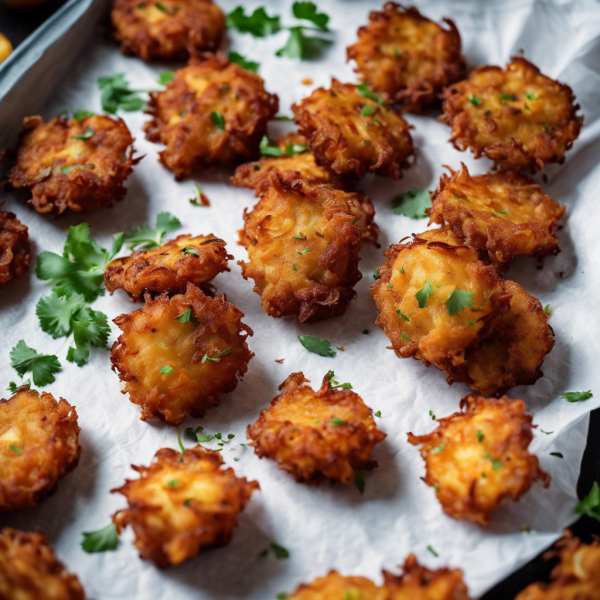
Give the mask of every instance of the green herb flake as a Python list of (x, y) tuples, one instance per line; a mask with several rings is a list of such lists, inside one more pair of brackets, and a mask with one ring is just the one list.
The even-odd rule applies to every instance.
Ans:
[(554, 431), (550, 431), (550, 432), (540, 429), (540, 432), (545, 433), (543, 434), (549, 435), (554, 433)]
[(168, 486), (171, 488), (175, 489), (175, 488), (179, 487), (179, 483), (174, 479), (170, 479), (168, 482)]
[(116, 549), (119, 543), (119, 538), (115, 524), (111, 522), (104, 528), (91, 532), (82, 532), (83, 538), (81, 546), (85, 552), (90, 553), (102, 552)]
[(406, 341), (406, 342), (410, 343), (410, 339), (408, 335), (404, 332), (403, 331), (400, 335), (400, 337)]
[(561, 397), (571, 403), (581, 402), (587, 400), (593, 396), (591, 389), (587, 391), (579, 392), (566, 392), (561, 394)]
[(95, 132), (92, 128), (89, 127), (88, 126), (83, 134), (73, 136), (73, 139), (81, 140), (85, 140), (89, 139), (93, 136)]
[(329, 341), (310, 335), (302, 335), (297, 337), (304, 348), (313, 353), (326, 357), (333, 357), (338, 353), (331, 348), (331, 344)]
[(270, 545), (270, 547), (273, 552), (275, 556), (278, 560), (290, 558), (290, 554), (288, 550), (282, 546), (272, 542)]
[(211, 118), (214, 124), (215, 124), (218, 131), (225, 131), (225, 121), (224, 116), (219, 113), (215, 111), (211, 111)]
[(327, 25), (329, 21), (329, 16), (324, 13), (319, 13), (314, 2), (310, 1), (295, 1), (292, 7), (293, 16), (298, 19), (310, 21), (322, 31), (328, 31)]
[(365, 483), (363, 474), (359, 471), (355, 471), (355, 475), (354, 484), (358, 490), (361, 495), (363, 495), (365, 490)]
[(410, 322), (410, 318), (401, 311), (399, 310), (401, 309), (396, 309), (397, 314), (404, 320), (408, 322)]
[(259, 148), (261, 155), (266, 156), (280, 157), (283, 156), (283, 150), (282, 150), (276, 146), (271, 146), (269, 140), (265, 134), (260, 141)]
[(382, 276), (378, 273), (374, 273), (376, 274), (373, 274), (373, 279), (375, 280), (379, 280), (381, 277)]
[(166, 374), (176, 371), (171, 366), (167, 365), (160, 369), (159, 373), (162, 374)]
[(440, 488), (439, 483), (435, 482), (433, 484), (434, 490), (437, 492), (435, 493), (440, 493)]
[(419, 308), (426, 308), (427, 306), (428, 298), (432, 296), (434, 292), (431, 282), (428, 278), (425, 284), (415, 295), (418, 303)]
[(161, 85), (166, 86), (174, 80), (175, 76), (175, 72), (173, 71), (162, 71), (159, 76), (158, 79), (158, 83)]
[(474, 293), (456, 288), (455, 287), (446, 300), (446, 307), (449, 315), (453, 315), (466, 308), (473, 308)]
[(369, 105), (364, 105), (361, 110), (361, 116), (366, 117), (371, 116), (375, 114), (376, 110), (373, 106)]
[(95, 113), (85, 110), (78, 110), (74, 112), (73, 117), (74, 120), (79, 121), (91, 116), (95, 116)]
[(106, 76), (98, 78), (97, 82), (101, 93), (101, 106), (104, 111), (113, 114), (120, 109), (127, 112), (133, 112), (141, 110), (146, 106), (146, 102), (140, 95), (141, 91), (131, 90), (124, 74), (120, 73), (112, 76)]
[(382, 410), (379, 410), (374, 413), (374, 415), (375, 417), (382, 418), (381, 411)]
[(192, 246), (188, 246), (184, 248), (180, 251), (184, 254), (186, 254), (199, 258), (200, 254), (198, 248)]
[(9, 446), (12, 451), (19, 455), (23, 455), (24, 453), (24, 451), (20, 448), (13, 444), (10, 444)]
[(365, 335), (369, 334), (369, 330), (368, 329), (364, 329), (362, 333)]
[(336, 426), (340, 426), (347, 425), (347, 422), (343, 419), (339, 417), (335, 417), (331, 418), (331, 424), (335, 425)]
[(393, 213), (397, 215), (402, 215), (414, 219), (420, 219), (428, 216), (427, 211), (431, 206), (431, 197), (428, 190), (424, 189), (418, 189), (414, 190), (410, 190), (402, 194), (397, 195), (393, 201)]
[(95, 168), (95, 164), (85, 164), (83, 165), (73, 165), (62, 167), (61, 168), (62, 173), (66, 175), (68, 175), (73, 169), (82, 170), (85, 168), (93, 169)]
[(594, 481), (592, 487), (587, 495), (578, 503), (574, 509), (575, 513), (587, 516), (600, 521), (600, 486), (597, 481)]
[(472, 105), (476, 106), (480, 106), (483, 102), (483, 100), (478, 97), (474, 95), (470, 95), (469, 97), (469, 101)]
[(54, 374), (61, 370), (61, 365), (58, 359), (55, 355), (38, 354), (37, 351), (27, 345), (24, 340), (20, 340), (12, 349), (10, 352), (11, 365), (21, 377), (27, 372), (31, 372), (33, 383), (37, 386), (42, 387), (55, 381)]
[(205, 353), (200, 362), (203, 364), (204, 363), (208, 360), (216, 363), (220, 362), (220, 357), (226, 355), (230, 354), (232, 350), (233, 349), (229, 348), (216, 354), (212, 357), (208, 356), (208, 353)]
[(564, 455), (562, 453), (558, 452), (551, 452), (550, 455), (553, 456), (560, 458), (564, 458)]
[(532, 100), (537, 98), (536, 94), (535, 94), (531, 92), (526, 92), (525, 95), (527, 99)]
[(142, 225), (125, 234), (128, 248), (132, 250), (134, 249), (147, 250), (158, 248), (162, 243), (164, 235), (173, 231), (181, 226), (181, 222), (178, 218), (167, 212), (162, 212), (157, 216), (155, 230), (151, 229), (148, 225)]
[(385, 105), (385, 101), (373, 91), (367, 82), (363, 82), (356, 87), (357, 91), (359, 95), (376, 102), (377, 104), (381, 105)]
[(439, 554), (435, 551), (431, 545), (429, 545), (428, 544), (427, 549), (434, 557), (439, 557)]
[(481, 443), (485, 436), (481, 430), (477, 430), (476, 432), (476, 436), (477, 442)]
[(247, 59), (239, 53), (232, 51), (229, 55), (229, 59), (230, 63), (236, 64), (242, 68), (256, 74), (260, 66), (260, 63), (251, 61)]
[(292, 268), (294, 271), (297, 271), (297, 266), (298, 265), (294, 264), (293, 263)]
[(296, 253), (298, 256), (302, 256), (309, 253), (313, 252), (314, 251), (310, 249), (306, 249)]
[(191, 305), (186, 311), (176, 318), (177, 319), (179, 323), (188, 323), (186, 322), (198, 323), (198, 322), (197, 318), (193, 315), (193, 311)]
[(549, 304), (546, 304), (543, 309), (545, 314), (549, 316), (552, 314), (552, 311)]
[(430, 451), (432, 455), (433, 454), (438, 454), (444, 451), (445, 447), (445, 442), (442, 442), (440, 445), (434, 448)]
[(501, 93), (499, 97), (500, 104), (507, 100), (511, 101), (515, 101), (517, 99), (515, 95), (514, 94), (506, 93)]
[(436, 416), (431, 409), (430, 411), (429, 409), (429, 415), (432, 420), (436, 420)]
[(269, 16), (264, 7), (259, 7), (251, 14), (246, 15), (245, 10), (243, 6), (238, 6), (227, 15), (226, 22), (227, 28), (236, 29), (243, 33), (249, 33), (255, 37), (266, 37), (280, 30), (280, 16)]

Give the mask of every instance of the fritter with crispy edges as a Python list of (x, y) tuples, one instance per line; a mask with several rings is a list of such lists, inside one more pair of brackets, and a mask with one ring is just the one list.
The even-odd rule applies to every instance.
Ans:
[(468, 78), (445, 89), (443, 106), (444, 114), (439, 118), (453, 129), (450, 140), (457, 149), (463, 151), (469, 148), (477, 158), (484, 154), (502, 168), (521, 168), (542, 169), (546, 163), (563, 162), (566, 151), (570, 149), (578, 136), (583, 122), (583, 117), (576, 115), (578, 108), (571, 88), (542, 74), (536, 66), (521, 57), (514, 57), (504, 70), (497, 66), (482, 66), (472, 71)]
[(23, 388), (9, 399), (0, 401), (0, 511), (9, 511), (28, 506), (35, 506), (53, 491), (58, 481), (77, 466), (80, 452), (78, 438), (80, 429), (75, 408), (62, 398), (58, 403), (51, 394), (44, 392), (40, 393)]
[(112, 518), (119, 530), (130, 525), (135, 533), (135, 545), (142, 558), (151, 560), (160, 568), (177, 564), (194, 557), (203, 549), (228, 544), (237, 525), (237, 517), (255, 490), (260, 489), (257, 482), (237, 477), (231, 468), (223, 468), (223, 459), (218, 452), (203, 448), (199, 445), (182, 453), (169, 448), (158, 450), (150, 467), (132, 466), (141, 476), (136, 480), (127, 480), (123, 486), (111, 491), (122, 494), (127, 498), (128, 508), (118, 511)]
[(12, 279), (21, 277), (25, 272), (29, 265), (30, 247), (28, 232), (28, 227), (19, 221), (14, 213), (0, 210), (0, 286), (4, 285)]
[(93, 115), (78, 120), (65, 117), (55, 117), (45, 124), (40, 116), (26, 117), (23, 122), (24, 129), (20, 137), (14, 165), (8, 174), (7, 183), (15, 189), (29, 188), (33, 196), (28, 202), (40, 213), (56, 212), (60, 214), (68, 210), (76, 212), (91, 210), (103, 206), (111, 206), (114, 200), (123, 196), (126, 191), (123, 184), (132, 171), (132, 166), (141, 159), (133, 159), (133, 138), (124, 121), (116, 117)]
[(330, 89), (318, 88), (308, 97), (292, 106), (300, 132), (307, 138), (309, 147), (314, 154), (318, 163), (332, 169), (336, 174), (352, 177), (363, 177), (368, 171), (398, 179), (401, 175), (401, 170), (410, 167), (409, 157), (415, 153), (408, 123), (396, 112), (381, 101), (376, 101), (371, 93), (361, 94), (361, 87), (351, 84), (343, 84), (333, 78)]
[(186, 294), (169, 297), (166, 293), (153, 300), (147, 293), (145, 306), (136, 311), (118, 316), (114, 321), (123, 332), (110, 350), (113, 369), (125, 383), (123, 393), (129, 393), (130, 401), (142, 407), (141, 420), (157, 417), (172, 425), (177, 425), (188, 415), (201, 418), (209, 407), (219, 404), (221, 395), (235, 389), (241, 376), (246, 373), (249, 360), (255, 355), (249, 351), (246, 339), (253, 331), (240, 320), (245, 315), (222, 296), (215, 298), (206, 296), (192, 284), (188, 283)]
[(384, 589), (375, 585), (375, 583), (365, 577), (355, 576), (343, 576), (332, 569), (326, 576), (316, 578), (311, 582), (307, 584), (302, 584), (292, 593), (286, 596), (286, 600), (388, 600)]
[(425, 483), (433, 488), (444, 512), (455, 519), (466, 519), (483, 526), (489, 525), (493, 510), (509, 500), (517, 500), (528, 491), (533, 482), (540, 479), (546, 488), (550, 482), (550, 476), (541, 469), (537, 457), (527, 451), (532, 438), (532, 415), (526, 412), (525, 402), (504, 397), (497, 399), (488, 399), (475, 395), (467, 395), (460, 402), (462, 411), (445, 418), (438, 419), (438, 428), (429, 434), (418, 436), (408, 433), (408, 441), (412, 444), (421, 446), (421, 454), (426, 464)]
[(137, 0), (114, 0), (111, 15), (111, 20), (115, 38), (121, 43), (121, 51), (125, 54), (136, 55), (145, 60), (154, 59), (177, 59), (186, 60), (190, 55), (190, 49), (198, 51), (208, 50), (213, 51), (218, 48), (225, 29), (225, 18), (221, 9), (210, 0), (166, 0), (162, 3), (144, 2)]
[(207, 236), (194, 236), (185, 233), (153, 250), (133, 252), (129, 257), (117, 258), (107, 265), (104, 275), (106, 287), (112, 293), (117, 289), (123, 289), (131, 295), (134, 300), (140, 300), (146, 291), (156, 294), (165, 293), (172, 294), (185, 293), (188, 282), (198, 286), (212, 280), (217, 274), (228, 270), (227, 261), (233, 257), (227, 253), (224, 241), (211, 234)]
[(57, 557), (41, 532), (31, 533), (5, 527), (0, 534), (0, 599), (5, 600), (84, 600), (85, 594), (77, 576), (68, 572), (64, 565)]
[(267, 122), (278, 112), (278, 97), (266, 91), (261, 77), (232, 63), (221, 53), (212, 54), (207, 53), (191, 59), (187, 66), (177, 71), (174, 79), (163, 92), (151, 92), (148, 111), (153, 117), (144, 127), (148, 140), (166, 145), (166, 149), (158, 153), (162, 164), (175, 173), (176, 179), (181, 179), (209, 166), (238, 164), (258, 157), (260, 141), (266, 132)]
[(378, 463), (370, 458), (374, 446), (387, 436), (377, 428), (370, 409), (358, 394), (347, 389), (335, 388), (332, 371), (325, 376), (320, 389), (315, 391), (308, 385), (303, 372), (291, 374), (278, 389), (283, 392), (272, 400), (271, 406), (262, 411), (257, 421), (247, 429), (247, 435), (258, 456), (270, 458), (278, 462), (280, 468), (290, 473), (298, 482), (317, 483), (324, 477), (347, 484), (355, 480), (355, 471), (374, 468)]
[(418, 111), (436, 102), (443, 88), (463, 78), (466, 73), (466, 64), (461, 52), (461, 38), (455, 25), (450, 19), (444, 19), (447, 29), (423, 16), (414, 6), (405, 7), (394, 2), (385, 2), (382, 11), (372, 11), (369, 17), (370, 23), (358, 29), (358, 41), (347, 49), (347, 59), (356, 61), (358, 73), (375, 91), (389, 101), (403, 102), (406, 110)]

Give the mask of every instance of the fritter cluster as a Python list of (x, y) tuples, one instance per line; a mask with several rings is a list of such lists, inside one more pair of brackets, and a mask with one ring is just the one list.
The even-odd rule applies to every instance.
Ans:
[(28, 268), (29, 264), (30, 245), (27, 226), (20, 222), (12, 212), (0, 210), (0, 286), (4, 285), (14, 278), (18, 278), (22, 276)]

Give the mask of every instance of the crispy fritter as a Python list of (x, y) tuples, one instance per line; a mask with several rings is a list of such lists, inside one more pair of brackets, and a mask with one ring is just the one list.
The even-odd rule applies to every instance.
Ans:
[(306, 584), (302, 584), (291, 594), (286, 596), (287, 600), (388, 600), (383, 588), (377, 586), (370, 580), (366, 578), (358, 576), (343, 576), (333, 570), (324, 576), (315, 578), (312, 582)]
[(259, 201), (251, 211), (244, 210), (244, 227), (240, 232), (240, 243), (248, 250), (249, 262), (239, 261), (244, 278), (255, 280), (254, 291), (260, 295), (262, 305), (269, 316), (278, 317), (297, 315), (301, 322), (310, 322), (343, 314), (347, 305), (356, 295), (353, 287), (361, 277), (358, 267), (361, 240), (360, 221), (356, 222), (355, 209), (348, 200), (348, 193), (325, 186), (311, 186), (298, 179), (289, 187), (284, 185), (277, 173), (270, 173), (261, 185)]
[(415, 153), (408, 123), (393, 109), (360, 94), (356, 85), (341, 83), (334, 78), (329, 89), (320, 88), (292, 107), (300, 132), (307, 138), (309, 147), (314, 154), (318, 163), (330, 168), (339, 175), (362, 178), (368, 171), (398, 179), (401, 175), (401, 170), (410, 167), (409, 157)]
[(355, 59), (357, 66), (356, 70), (372, 89), (389, 101), (403, 102), (407, 110), (420, 111), (423, 107), (437, 102), (443, 88), (463, 78), (466, 73), (466, 64), (461, 52), (461, 38), (455, 25), (450, 19), (444, 19), (447, 29), (423, 16), (414, 6), (408, 8), (394, 2), (385, 2), (382, 11), (372, 11), (369, 17), (370, 23), (358, 29), (358, 41), (347, 49), (347, 60)]
[(12, 279), (21, 277), (25, 272), (29, 265), (29, 261), (30, 245), (27, 226), (20, 222), (12, 212), (0, 210), (0, 286), (4, 285)]
[(470, 147), (476, 158), (484, 154), (502, 168), (521, 168), (542, 169), (546, 163), (563, 162), (565, 153), (577, 138), (584, 118), (577, 115), (578, 105), (570, 87), (544, 76), (537, 67), (521, 57), (514, 57), (504, 70), (497, 66), (482, 66), (472, 71), (468, 78), (445, 89), (443, 106), (444, 114), (439, 119), (452, 127), (451, 141), (457, 149), (463, 151)]
[(150, 467), (132, 466), (141, 476), (136, 480), (127, 480), (123, 486), (111, 491), (122, 494), (127, 498), (128, 508), (116, 512), (113, 519), (119, 531), (130, 524), (135, 534), (135, 545), (143, 559), (151, 559), (159, 568), (178, 564), (196, 556), (201, 549), (228, 544), (237, 525), (237, 516), (242, 511), (254, 490), (260, 489), (258, 482), (237, 477), (231, 468), (222, 468), (223, 460), (218, 452), (206, 449), (199, 445), (182, 453), (169, 448), (158, 450)]
[(45, 124), (40, 116), (26, 117), (23, 122), (24, 130), (20, 137), (15, 163), (7, 177), (8, 184), (16, 189), (29, 188), (33, 196), (29, 201), (40, 214), (55, 211), (60, 214), (68, 210), (76, 212), (91, 210), (103, 206), (111, 206), (114, 199), (122, 197), (126, 191), (123, 184), (132, 171), (132, 166), (141, 159), (134, 159), (133, 138), (124, 121), (116, 117), (94, 115), (77, 120), (64, 117), (55, 117)]
[(68, 572), (63, 563), (58, 559), (42, 533), (31, 533), (5, 527), (0, 534), (0, 599), (5, 600), (84, 600), (85, 594), (77, 576)]
[(278, 97), (266, 91), (261, 77), (232, 63), (221, 53), (212, 54), (207, 53), (191, 59), (187, 66), (177, 71), (174, 79), (164, 91), (151, 93), (148, 112), (154, 117), (144, 127), (148, 140), (166, 145), (166, 149), (159, 152), (160, 162), (175, 173), (176, 179), (181, 179), (209, 166), (237, 164), (258, 157), (260, 140), (266, 132), (267, 122), (278, 112)]
[(461, 172), (450, 169), (450, 176), (444, 174), (432, 199), (430, 222), (448, 226), (457, 236), (464, 239), (466, 245), (488, 253), (494, 263), (509, 263), (519, 254), (541, 258), (559, 252), (558, 242), (553, 232), (554, 226), (565, 212), (565, 207), (558, 204), (548, 195), (543, 193), (542, 188), (531, 179), (514, 171), (504, 171), (475, 176), (470, 175), (467, 168), (463, 163)]
[(114, 321), (123, 332), (111, 349), (111, 360), (113, 368), (125, 384), (123, 392), (129, 394), (130, 401), (142, 407), (141, 420), (157, 417), (172, 425), (177, 425), (188, 415), (201, 418), (209, 407), (219, 404), (221, 395), (236, 389), (238, 379), (246, 373), (249, 360), (255, 355), (248, 348), (246, 338), (254, 332), (240, 320), (245, 315), (222, 296), (215, 298), (206, 296), (192, 284), (188, 283), (186, 294), (171, 297), (164, 293), (153, 300), (146, 294), (146, 304), (139, 310), (118, 316)]
[(210, 0), (167, 0), (163, 3), (143, 2), (136, 0), (114, 0), (111, 15), (111, 19), (115, 37), (121, 44), (121, 51), (125, 54), (137, 55), (145, 60), (157, 58), (162, 59), (179, 59), (186, 60), (190, 55), (190, 48), (199, 51), (207, 50), (213, 51), (218, 48), (225, 29), (225, 18), (221, 9)]
[(525, 402), (504, 397), (497, 399), (488, 399), (475, 395), (467, 395), (461, 401), (460, 406), (463, 411), (438, 420), (438, 428), (429, 434), (418, 436), (408, 433), (408, 441), (412, 444), (422, 446), (420, 452), (426, 464), (425, 483), (436, 490), (436, 495), (445, 513), (456, 519), (466, 519), (483, 526), (489, 525), (493, 510), (510, 499), (517, 500), (528, 491), (532, 483), (539, 478), (547, 488), (551, 477), (541, 469), (537, 457), (527, 451), (532, 438), (532, 415), (526, 412)]
[(227, 253), (224, 241), (211, 234), (207, 236), (194, 236), (185, 233), (153, 250), (133, 252), (130, 256), (116, 259), (107, 265), (104, 275), (106, 287), (111, 293), (120, 288), (131, 294), (134, 300), (139, 300), (145, 292), (174, 294), (185, 293), (188, 282), (198, 286), (211, 280), (218, 274), (228, 270), (227, 261), (233, 257)]
[(355, 470), (372, 469), (378, 463), (370, 458), (374, 446), (387, 436), (377, 428), (370, 409), (357, 393), (344, 389), (334, 389), (329, 374), (325, 375), (320, 389), (315, 391), (308, 385), (303, 372), (291, 374), (278, 389), (283, 392), (273, 399), (270, 406), (262, 411), (257, 421), (247, 429), (247, 435), (258, 456), (270, 458), (277, 461), (280, 468), (287, 471), (299, 482), (318, 483), (324, 476), (348, 484), (355, 480)]
[(416, 237), (407, 243), (392, 245), (386, 250), (387, 263), (378, 269), (380, 277), (371, 287), (371, 293), (378, 307), (379, 315), (376, 322), (388, 336), (397, 355), (404, 358), (411, 357), (421, 360), (428, 366), (432, 364), (443, 370), (458, 366), (464, 362), (465, 351), (490, 335), (499, 319), (508, 309), (510, 297), (494, 270), (480, 261), (475, 250), (462, 246), (453, 246), (440, 241), (427, 241)]
[(28, 506), (35, 506), (53, 491), (58, 481), (77, 466), (80, 450), (78, 439), (80, 429), (75, 408), (62, 398), (58, 403), (51, 394), (23, 389), (9, 399), (0, 401), (0, 511), (8, 511)]

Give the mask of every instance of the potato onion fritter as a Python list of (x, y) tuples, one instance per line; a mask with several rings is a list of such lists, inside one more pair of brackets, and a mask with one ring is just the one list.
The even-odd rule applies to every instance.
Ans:
[(257, 421), (247, 429), (247, 435), (258, 456), (270, 458), (278, 462), (279, 468), (289, 472), (298, 482), (317, 483), (324, 477), (347, 484), (355, 480), (355, 471), (374, 468), (378, 463), (370, 458), (374, 446), (386, 437), (377, 427), (370, 409), (358, 394), (346, 389), (336, 389), (332, 371), (324, 376), (321, 388), (315, 392), (308, 384), (303, 372), (291, 374), (278, 389), (283, 392), (273, 399), (270, 406), (262, 411)]
[(84, 591), (76, 575), (68, 572), (64, 565), (57, 557), (42, 532), (31, 533), (5, 527), (0, 533), (0, 599), (5, 600), (84, 600), (85, 596)]
[(257, 482), (237, 477), (231, 468), (223, 468), (223, 459), (218, 452), (203, 448), (199, 445), (182, 453), (169, 448), (158, 450), (150, 467), (132, 466), (141, 476), (136, 480), (127, 480), (123, 486), (111, 491), (123, 494), (127, 498), (128, 508), (116, 512), (113, 519), (119, 531), (130, 524), (135, 534), (135, 545), (143, 559), (151, 559), (159, 568), (178, 564), (195, 556), (204, 548), (226, 545), (230, 542), (234, 529), (237, 525), (237, 516), (242, 511), (254, 490), (260, 489)]
[(128, 393), (130, 401), (142, 407), (141, 420), (157, 417), (172, 425), (177, 425), (188, 415), (201, 418), (209, 407), (219, 404), (221, 395), (235, 389), (241, 376), (246, 373), (249, 360), (255, 355), (249, 351), (246, 339), (253, 331), (240, 320), (245, 315), (222, 296), (215, 298), (206, 296), (189, 282), (186, 293), (169, 297), (166, 293), (153, 300), (147, 294), (145, 305), (139, 310), (118, 316), (114, 321), (123, 332), (110, 350), (113, 369), (125, 383), (123, 393)]
[(455, 25), (450, 19), (444, 19), (447, 29), (423, 16), (414, 6), (405, 7), (393, 2), (385, 2), (382, 11), (374, 11), (370, 13), (368, 25), (358, 28), (358, 42), (347, 48), (348, 60), (355, 59), (357, 66), (357, 71), (363, 80), (369, 84), (373, 90), (389, 101), (401, 101), (406, 109), (416, 111), (437, 101), (443, 88), (463, 78), (466, 73), (465, 60), (461, 53), (461, 38)]
[(343, 576), (332, 569), (327, 575), (315, 578), (313, 581), (307, 584), (302, 584), (292, 593), (286, 596), (286, 600), (387, 600), (386, 591), (367, 578), (358, 576)]
[(19, 221), (14, 213), (0, 210), (0, 286), (4, 285), (12, 279), (21, 277), (29, 267), (30, 245), (28, 233), (28, 227)]
[(225, 165), (238, 164), (258, 157), (260, 141), (266, 132), (267, 122), (278, 112), (278, 97), (266, 91), (261, 77), (230, 62), (222, 53), (212, 54), (207, 53), (191, 59), (187, 66), (177, 71), (173, 80), (164, 91), (150, 93), (149, 112), (153, 118), (145, 124), (148, 140), (166, 145), (166, 149), (158, 153), (162, 164), (175, 173), (176, 180), (212, 165)]
[(475, 176), (470, 175), (467, 168), (463, 163), (461, 172), (450, 169), (450, 176), (444, 174), (432, 199), (430, 224), (437, 223), (448, 227), (469, 246), (488, 253), (493, 263), (509, 263), (519, 254), (541, 258), (559, 251), (558, 242), (553, 232), (554, 226), (564, 213), (565, 207), (558, 204), (548, 195), (543, 193), (542, 188), (531, 179), (514, 171), (504, 171)]
[(130, 256), (115, 259), (107, 265), (104, 275), (106, 287), (112, 293), (117, 289), (123, 289), (131, 295), (134, 300), (139, 300), (148, 291), (155, 294), (166, 293), (170, 294), (185, 293), (188, 282), (199, 287), (213, 279), (217, 274), (228, 270), (227, 261), (233, 257), (227, 253), (224, 241), (211, 234), (207, 236), (193, 236), (185, 233), (153, 250), (133, 252)]
[(80, 452), (78, 438), (80, 429), (75, 408), (62, 398), (58, 403), (51, 394), (44, 392), (40, 393), (23, 388), (9, 399), (0, 401), (0, 511), (9, 511), (28, 506), (35, 506), (53, 491), (58, 481), (77, 466)]
[(159, 3), (134, 0), (114, 0), (111, 15), (111, 19), (115, 37), (121, 44), (121, 51), (125, 54), (137, 55), (145, 60), (154, 59), (179, 59), (186, 60), (190, 55), (190, 51), (217, 50), (225, 29), (225, 18), (221, 9), (210, 0), (165, 0)]
[(90, 210), (103, 206), (112, 206), (113, 200), (123, 196), (126, 191), (123, 184), (132, 171), (132, 166), (140, 159), (133, 159), (133, 138), (122, 118), (93, 115), (78, 120), (65, 117), (55, 117), (46, 123), (38, 116), (26, 117), (23, 122), (24, 130), (20, 137), (14, 165), (8, 174), (7, 183), (15, 189), (29, 188), (33, 197), (29, 201), (38, 212), (43, 213), (54, 211), (60, 214), (68, 210), (77, 212)]
[(576, 114), (579, 107), (570, 87), (544, 76), (536, 66), (521, 57), (514, 57), (504, 70), (497, 66), (482, 66), (472, 71), (468, 78), (445, 89), (443, 108), (445, 114), (439, 118), (453, 129), (450, 140), (461, 152), (470, 147), (476, 158), (484, 154), (502, 168), (521, 168), (542, 169), (546, 163), (563, 162), (566, 150), (570, 150), (579, 133), (584, 118)]
[(463, 411), (437, 420), (438, 428), (429, 434), (418, 436), (408, 433), (408, 439), (411, 444), (421, 445), (421, 454), (426, 464), (425, 483), (433, 488), (444, 512), (455, 519), (466, 519), (483, 526), (489, 525), (494, 509), (511, 499), (515, 501), (528, 491), (532, 483), (539, 478), (547, 488), (551, 477), (541, 469), (537, 457), (527, 451), (532, 438), (532, 415), (525, 411), (525, 402), (504, 397), (497, 399), (489, 399), (470, 394), (462, 399), (460, 405)]
[(409, 157), (415, 153), (408, 123), (393, 109), (367, 95), (360, 95), (361, 87), (353, 84), (343, 84), (333, 78), (330, 89), (318, 88), (308, 97), (292, 106), (300, 132), (307, 138), (309, 147), (314, 154), (318, 163), (332, 169), (336, 174), (352, 177), (363, 177), (368, 171), (398, 179), (401, 175), (401, 170), (410, 167)]

